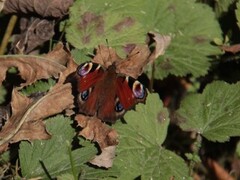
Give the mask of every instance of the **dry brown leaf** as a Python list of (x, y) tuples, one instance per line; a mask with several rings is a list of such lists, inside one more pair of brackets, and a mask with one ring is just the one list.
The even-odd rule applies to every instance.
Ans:
[(8, 150), (8, 144), (6, 143), (2, 145), (0, 145), (0, 155), (3, 151), (4, 152)]
[(112, 166), (115, 155), (115, 150), (118, 143), (118, 136), (117, 132), (113, 129), (111, 128), (100, 120), (95, 117), (90, 117), (78, 114), (75, 118), (79, 126), (83, 128), (80, 132), (79, 135), (84, 137), (89, 140), (96, 142), (97, 142), (101, 150), (101, 154), (97, 156), (92, 160), (89, 162), (100, 167), (110, 168)]
[(208, 159), (208, 165), (213, 171), (215, 175), (218, 180), (233, 180), (235, 179), (231, 176), (230, 175), (228, 172), (215, 161), (211, 159)]
[(54, 33), (55, 20), (54, 19), (58, 18), (58, 19), (68, 14), (69, 7), (73, 4), (73, 0), (40, 0), (42, 1), (36, 0), (7, 0), (3, 5), (3, 13), (8, 14), (16, 13), (19, 14), (26, 14), (20, 20), (20, 34), (16, 35), (12, 44), (12, 52), (15, 54), (28, 54), (53, 37)]
[(201, 180), (200, 176), (198, 174), (194, 173), (193, 175), (193, 179), (196, 180)]
[(147, 45), (138, 45), (137, 47), (136, 45), (128, 55), (128, 56), (125, 61), (120, 61), (116, 62), (116, 68), (117, 73), (119, 73), (127, 75), (132, 77), (136, 79), (136, 78), (142, 74), (144, 68), (148, 62), (148, 58), (150, 54), (150, 51)]
[(66, 67), (58, 63), (43, 57), (27, 56), (5, 56), (1, 57), (0, 58), (1, 65), (0, 68), (0, 85), (1, 85), (6, 76), (6, 74), (7, 70), (11, 67), (17, 67), (19, 72), (21, 76), (26, 82), (20, 85), (23, 87), (27, 85), (31, 85), (34, 82), (40, 79), (46, 79), (53, 76), (53, 77), (57, 78), (58, 77), (60, 72), (65, 71)]
[(92, 60), (92, 62), (100, 64), (104, 67), (106, 68), (111, 65), (115, 62), (117, 61), (121, 61), (122, 59), (118, 56), (116, 52), (113, 48), (104, 46), (105, 45), (99, 45), (97, 49), (96, 50), (96, 54)]
[[(70, 83), (64, 84), (67, 75), (74, 70), (74, 62), (72, 62), (72, 58), (68, 51), (63, 51), (63, 47), (60, 43), (54, 50), (44, 57), (22, 56), (13, 56), (3, 57), (0, 59), (1, 63), (0, 71), (0, 83), (5, 79), (5, 74), (9, 67), (17, 67), (21, 76), (26, 82), (19, 88), (21, 88), (25, 85), (29, 85), (39, 79), (48, 78), (52, 76), (58, 77), (60, 73), (59, 82), (46, 93), (39, 94), (38, 96), (32, 97), (27, 97), (19, 93), (18, 88), (14, 88), (12, 94), (12, 99), (11, 104), (12, 114), (0, 131), (0, 153), (6, 150), (9, 144), (23, 140), (46, 139), (50, 138), (50, 136), (46, 130), (43, 119), (73, 108), (74, 98), (72, 95), (72, 88)], [(68, 63), (69, 69), (62, 65)]]
[(2, 1), (0, 1), (0, 11), (1, 13), (4, 6), (4, 4), (6, 0)]
[(32, 18), (21, 18), (20, 23), (20, 27), (21, 31), (20, 34), (14, 36), (14, 40), (12, 44), (12, 52), (15, 54), (28, 54), (34, 50), (39, 47), (45, 42), (52, 38), (54, 34), (54, 28), (55, 22), (52, 20), (42, 19), (34, 17), (30, 17)]
[(220, 47), (223, 51), (228, 52), (235, 54), (239, 52), (240, 52), (240, 44), (237, 44), (229, 46), (224, 45)]
[(151, 62), (151, 63), (159, 57), (159, 56), (164, 55), (165, 51), (170, 44), (171, 42), (171, 36), (166, 35), (162, 35), (154, 32), (149, 32), (149, 36), (153, 39), (154, 42), (155, 40), (155, 48), (153, 52), (152, 52), (150, 57), (149, 58), (149, 62)]
[(164, 54), (171, 41), (171, 37), (162, 35), (156, 33), (150, 32), (148, 37), (153, 39), (151, 40), (155, 42), (155, 48), (153, 52), (151, 52), (149, 46), (147, 45), (138, 45), (130, 44), (124, 47), (125, 50), (128, 56), (124, 59), (120, 58), (117, 54), (115, 50), (110, 47), (107, 47), (103, 45), (98, 46), (96, 53), (92, 61), (96, 63), (100, 64), (106, 68), (113, 64), (117, 65), (116, 66), (116, 72), (122, 74), (129, 76), (130, 76), (136, 79), (138, 77), (142, 74), (144, 68), (147, 64), (152, 62), (160, 56)]
[(20, 142), (18, 141), (25, 140), (33, 140), (38, 139), (45, 140), (50, 138), (51, 137), (47, 131), (46, 130), (45, 125), (43, 121), (31, 121), (29, 122), (24, 122), (21, 127), (20, 129), (15, 136), (14, 135), (10, 143)]
[(50, 59), (53, 60), (53, 61), (65, 66), (69, 61), (69, 60), (71, 57), (71, 55), (68, 49), (64, 48), (63, 44), (62, 43), (58, 43), (54, 48), (54, 49), (44, 56), (46, 59)]
[(119, 73), (120, 73), (136, 78), (142, 74), (144, 68), (148, 63), (152, 63), (155, 60), (160, 56), (164, 54), (171, 41), (171, 37), (158, 34), (158, 33), (149, 32), (149, 38), (154, 42), (155, 46), (155, 48), (153, 52), (150, 51), (150, 47), (147, 45), (139, 45), (133, 46), (135, 45), (131, 45), (125, 49), (128, 49), (129, 53), (125, 61), (118, 61), (116, 64), (118, 74)]
[(3, 10), (4, 13), (7, 14), (17, 13), (20, 14), (34, 14), (39, 15), (43, 17), (50, 17), (57, 18), (61, 18), (68, 13), (68, 11), (69, 7), (73, 4), (73, 0), (40, 0), (42, 1), (36, 0), (7, 0), (4, 5)]
[(46, 132), (44, 123), (41, 120), (45, 118), (61, 112), (66, 109), (69, 109), (73, 107), (73, 97), (71, 93), (71, 86), (69, 83), (64, 85), (60, 84), (56, 84), (47, 94), (36, 99), (26, 97), (22, 95), (15, 89), (13, 90), (12, 97), (11, 108), (12, 106), (12, 115), (9, 120), (5, 124), (0, 132), (0, 148), (6, 146), (6, 144), (16, 142), (22, 140), (45, 139), (50, 137), (48, 133)]
[(143, 68), (147, 63), (150, 52), (147, 46), (145, 45), (139, 46), (134, 46), (134, 47), (128, 55), (128, 57), (124, 60), (120, 58), (117, 54), (115, 50), (110, 47), (107, 47), (103, 45), (99, 45), (96, 51), (96, 54), (92, 60), (94, 62), (100, 64), (106, 68), (113, 64), (117, 65), (116, 66), (116, 72), (119, 73), (136, 78), (142, 73)]
[[(67, 81), (67, 82), (71, 82), (70, 78), (71, 80), (75, 74), (74, 72), (75, 72), (78, 66), (74, 61), (72, 57), (69, 57), (68, 59), (67, 68), (66, 70), (62, 72), (60, 77), (58, 81), (59, 83), (63, 83)], [(71, 74), (72, 74), (72, 76), (68, 76)]]
[(240, 161), (239, 157), (235, 156), (237, 157), (234, 157), (232, 163), (232, 167), (231, 174), (235, 176), (233, 177), (237, 177), (240, 178)]
[(90, 161), (90, 163), (99, 167), (103, 167), (108, 168), (112, 167), (114, 158), (115, 158), (115, 154), (116, 146), (109, 146), (102, 149), (102, 153), (99, 155), (95, 156), (95, 158), (94, 159)]
[(101, 149), (102, 150), (107, 147), (109, 146), (113, 146), (118, 144), (118, 136), (116, 131), (108, 126), (108, 125), (104, 123), (99, 119), (98, 119), (95, 117), (90, 117), (78, 114), (75, 118), (79, 126), (83, 128), (80, 132), (79, 134), (89, 140), (91, 140), (98, 143)]

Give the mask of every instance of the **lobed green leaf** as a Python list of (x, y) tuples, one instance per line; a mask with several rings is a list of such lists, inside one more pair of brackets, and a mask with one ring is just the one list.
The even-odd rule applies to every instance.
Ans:
[(21, 169), (22, 174), (24, 178), (32, 178), (36, 177), (49, 178), (49, 176), (53, 177), (67, 173), (71, 173), (74, 177), (78, 174), (83, 164), (90, 160), (96, 153), (96, 149), (92, 146), (82, 148), (71, 151), (71, 145), (72, 139), (75, 134), (74, 129), (70, 126), (71, 122), (69, 118), (65, 118), (62, 116), (58, 116), (47, 120), (46, 124), (48, 131), (52, 134), (52, 138), (49, 140), (36, 140), (31, 143), (27, 142), (21, 142), (20, 147), (19, 154)]
[(240, 1), (238, 1), (237, 4), (237, 9), (235, 11), (236, 16), (237, 20), (238, 27), (240, 28)]
[(118, 1), (104, 0), (100, 0), (96, 1), (92, 0), (77, 0), (75, 2), (70, 10), (70, 14), (69, 25), (66, 29), (66, 36), (68, 41), (75, 47), (79, 49), (86, 48), (90, 49), (96, 47), (97, 45), (106, 43), (106, 39), (108, 41), (110, 46), (116, 48), (116, 49), (125, 44), (138, 43), (143, 43), (145, 39), (144, 33), (146, 32), (140, 23), (136, 21), (136, 19), (132, 17), (129, 17), (129, 13), (132, 9), (132, 6), (134, 6), (135, 2), (133, 2), (122, 0)]
[(177, 179), (181, 179), (187, 176), (187, 167), (183, 160), (178, 156), (172, 152), (165, 149), (161, 146), (166, 137), (169, 121), (168, 112), (166, 108), (163, 108), (162, 104), (159, 100), (159, 96), (156, 94), (149, 94), (147, 100), (146, 105), (138, 105), (135, 111), (128, 112), (125, 116), (126, 124), (117, 123), (114, 127), (116, 128), (120, 136), (120, 142), (117, 149), (117, 156), (114, 162), (117, 167), (121, 170), (121, 174), (120, 179), (133, 179), (138, 177), (142, 177), (142, 179), (168, 179), (173, 176)]
[(206, 87), (202, 94), (192, 94), (187, 96), (182, 102), (180, 108), (177, 113), (182, 118), (181, 128), (184, 130), (191, 130), (195, 131), (199, 133), (206, 138), (211, 141), (216, 141), (223, 142), (228, 140), (232, 136), (240, 136), (240, 97), (239, 93), (240, 89), (240, 83), (232, 84), (231, 85), (224, 82), (216, 81)]
[(220, 26), (215, 18), (215, 14), (209, 6), (199, 3), (197, 3), (193, 0), (173, 0), (151, 1), (150, 0), (144, 1), (139, 0), (137, 10), (139, 12), (136, 18), (150, 30), (158, 32), (162, 34), (169, 34), (172, 36), (172, 40), (164, 55), (159, 58), (156, 63), (155, 77), (161, 79), (171, 74), (178, 76), (183, 76), (187, 74), (191, 74), (195, 77), (201, 76), (207, 74), (210, 65), (211, 55), (216, 55), (221, 53), (218, 47), (210, 45), (214, 38), (222, 39)]

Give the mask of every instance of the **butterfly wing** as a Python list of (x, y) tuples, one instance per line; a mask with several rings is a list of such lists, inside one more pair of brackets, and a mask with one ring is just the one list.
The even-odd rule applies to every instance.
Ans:
[(78, 96), (79, 112), (84, 114), (93, 116), (96, 112), (98, 110), (96, 110), (98, 102), (98, 96), (96, 93), (94, 96), (95, 89), (94, 87), (96, 83), (102, 79), (104, 74), (104, 69), (98, 64), (90, 62), (88, 62), (80, 65), (77, 70), (78, 80), (77, 85), (78, 83)]
[(80, 65), (77, 69), (77, 73), (79, 78), (78, 85), (78, 90), (80, 93), (88, 89), (93, 86), (94, 86), (94, 84), (102, 78), (104, 73), (104, 69), (101, 66), (101, 65), (94, 63), (88, 62)]
[(137, 80), (128, 76), (126, 77), (121, 77), (120, 75), (117, 79), (117, 95), (121, 104), (125, 110), (128, 110), (134, 107), (137, 103), (141, 102), (145, 102), (146, 96), (147, 96), (147, 92), (143, 85)]
[(119, 118), (123, 116), (126, 111), (134, 107), (138, 102), (144, 102), (147, 94), (146, 90), (140, 82), (130, 77), (120, 76), (116, 75), (115, 67), (114, 65), (110, 66), (106, 71), (98, 64), (89, 62), (90, 63), (85, 63), (79, 66), (77, 71), (78, 77), (78, 86), (77, 88), (79, 93), (78, 100), (79, 108), (79, 112), (88, 115), (92, 116), (96, 115), (100, 119), (104, 121), (113, 123)]

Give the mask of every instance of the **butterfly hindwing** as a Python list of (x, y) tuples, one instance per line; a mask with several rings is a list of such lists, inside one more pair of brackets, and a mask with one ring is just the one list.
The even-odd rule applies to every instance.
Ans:
[(121, 76), (117, 78), (117, 95), (119, 98), (120, 103), (121, 103), (125, 110), (128, 110), (135, 106), (136, 104), (140, 102), (144, 102), (147, 94), (147, 92), (143, 85), (137, 80), (136, 80), (133, 78), (128, 76), (124, 77), (125, 76), (121, 77)]

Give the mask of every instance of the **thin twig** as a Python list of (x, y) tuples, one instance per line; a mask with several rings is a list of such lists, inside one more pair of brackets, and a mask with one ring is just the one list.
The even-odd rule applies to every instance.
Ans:
[(1, 43), (0, 50), (0, 55), (3, 55), (4, 53), (10, 38), (12, 34), (12, 32), (17, 21), (17, 17), (16, 15), (12, 15), (8, 24), (8, 26), (5, 32), (3, 39)]

